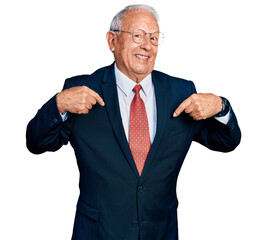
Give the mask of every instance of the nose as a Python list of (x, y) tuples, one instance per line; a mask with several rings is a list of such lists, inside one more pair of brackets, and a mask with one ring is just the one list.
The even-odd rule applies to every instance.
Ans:
[(150, 35), (147, 33), (144, 37), (143, 41), (140, 46), (141, 48), (147, 51), (150, 51), (152, 48), (152, 44), (150, 39)]

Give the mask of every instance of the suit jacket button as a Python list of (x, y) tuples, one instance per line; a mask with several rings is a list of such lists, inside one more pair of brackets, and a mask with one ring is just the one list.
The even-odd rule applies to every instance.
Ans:
[(132, 223), (132, 227), (135, 228), (138, 226), (138, 223), (135, 219)]
[(143, 192), (143, 186), (139, 186), (138, 189), (139, 192)]

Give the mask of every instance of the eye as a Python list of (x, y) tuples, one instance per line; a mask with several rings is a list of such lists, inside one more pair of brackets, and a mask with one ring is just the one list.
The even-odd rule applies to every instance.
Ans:
[(134, 34), (134, 38), (142, 38), (142, 35), (139, 33), (134, 33), (133, 36)]
[(158, 41), (158, 37), (154, 36), (152, 36), (151, 35), (150, 40), (156, 42)]

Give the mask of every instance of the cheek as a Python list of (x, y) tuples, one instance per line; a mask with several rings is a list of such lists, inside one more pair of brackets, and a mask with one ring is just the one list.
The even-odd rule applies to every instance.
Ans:
[(157, 47), (153, 52), (154, 54), (155, 59), (156, 58), (158, 51)]
[(125, 63), (127, 56), (127, 52), (126, 47), (122, 46), (120, 46), (115, 52), (115, 59), (121, 61), (119, 62), (123, 62)]

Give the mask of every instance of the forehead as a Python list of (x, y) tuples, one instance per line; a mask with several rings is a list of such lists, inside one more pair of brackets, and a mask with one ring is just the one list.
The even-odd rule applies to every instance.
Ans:
[(156, 20), (152, 14), (148, 11), (143, 9), (139, 9), (135, 10), (131, 10), (127, 12), (126, 13), (123, 18), (122, 21), (122, 27), (121, 25), (122, 30), (133, 31), (139, 29), (141, 29), (147, 32), (152, 32), (159, 31), (159, 28)]

